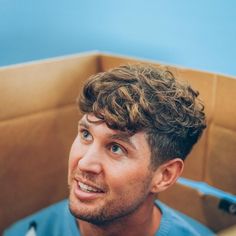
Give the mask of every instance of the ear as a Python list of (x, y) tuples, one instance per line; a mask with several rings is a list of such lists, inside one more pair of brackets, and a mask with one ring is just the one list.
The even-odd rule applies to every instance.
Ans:
[(176, 182), (178, 178), (182, 173), (184, 165), (184, 164), (183, 160), (179, 158), (176, 158), (166, 162), (159, 166), (157, 170), (155, 171), (152, 184), (151, 192), (156, 194), (157, 193), (161, 192), (167, 189)]

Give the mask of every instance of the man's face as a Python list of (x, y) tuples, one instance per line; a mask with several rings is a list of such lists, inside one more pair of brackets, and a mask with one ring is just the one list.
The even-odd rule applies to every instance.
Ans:
[[(70, 192), (69, 199), (70, 205), (70, 209), (73, 215), (79, 219), (87, 221), (96, 224), (102, 224), (107, 223), (124, 216), (128, 215), (145, 204), (150, 197), (150, 191), (153, 174), (149, 167), (150, 163), (150, 150), (143, 132), (139, 132), (130, 137), (123, 132), (108, 128), (106, 124), (92, 115), (85, 116), (79, 121), (78, 134), (72, 145), (69, 158), (68, 181)], [(89, 121), (97, 121), (95, 123)]]

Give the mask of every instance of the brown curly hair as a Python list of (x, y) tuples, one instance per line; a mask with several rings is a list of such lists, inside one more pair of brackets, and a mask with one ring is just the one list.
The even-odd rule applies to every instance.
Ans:
[(100, 119), (104, 120), (109, 128), (116, 129), (127, 132), (131, 135), (139, 131), (144, 131), (147, 136), (147, 141), (151, 150), (151, 164), (155, 167), (168, 160), (178, 157), (184, 160), (187, 155), (190, 151), (201, 135), (203, 130), (206, 126), (204, 110), (204, 107), (197, 97), (199, 93), (186, 84), (178, 82), (171, 72), (160, 67), (154, 67), (150, 65), (142, 65), (125, 65), (91, 76), (86, 82), (78, 99), (79, 108), (84, 113), (92, 113)]

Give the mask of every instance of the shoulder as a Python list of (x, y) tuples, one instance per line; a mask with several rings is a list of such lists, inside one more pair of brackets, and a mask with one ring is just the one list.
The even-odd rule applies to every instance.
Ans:
[[(66, 227), (66, 224), (71, 224), (73, 220), (74, 222), (73, 216), (69, 213), (68, 204), (68, 200), (64, 200), (59, 202), (41, 210), (15, 223), (5, 231), (3, 235), (6, 236), (19, 235), (19, 236), (23, 235), (27, 235), (27, 233), (31, 227), (33, 227), (33, 231), (37, 232), (37, 236), (40, 235), (58, 235), (59, 232), (64, 232), (64, 231), (69, 230), (70, 227)], [(31, 234), (36, 236), (36, 233)], [(68, 234), (64, 233), (63, 235), (67, 235)], [(61, 233), (59, 234), (62, 235)]]
[(199, 236), (204, 235), (208, 236), (215, 235), (212, 231), (205, 226), (199, 222), (186, 215), (175, 210), (169, 207), (163, 203), (157, 200), (155, 203), (162, 213), (162, 217), (160, 226), (156, 236), (178, 235), (182, 235), (182, 236), (186, 235)]

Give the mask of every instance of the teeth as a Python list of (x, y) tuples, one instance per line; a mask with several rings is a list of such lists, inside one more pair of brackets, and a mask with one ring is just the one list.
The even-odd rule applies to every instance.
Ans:
[(88, 192), (102, 192), (100, 191), (99, 190), (92, 187), (81, 182), (78, 182), (78, 184), (81, 190)]

